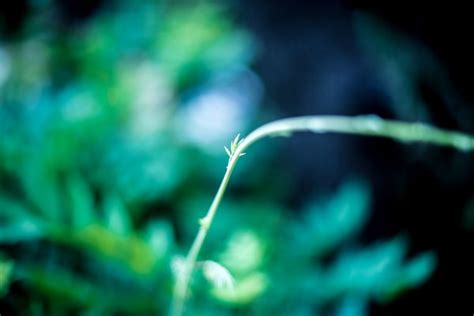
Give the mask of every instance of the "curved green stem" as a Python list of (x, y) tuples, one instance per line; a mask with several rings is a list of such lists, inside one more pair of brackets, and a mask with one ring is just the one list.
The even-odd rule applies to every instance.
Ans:
[(444, 130), (420, 123), (408, 123), (382, 119), (373, 115), (353, 117), (333, 116), (307, 116), (283, 119), (268, 123), (251, 132), (247, 137), (239, 142), (237, 137), (231, 147), (227, 168), (216, 195), (205, 217), (200, 220), (200, 229), (185, 260), (184, 271), (177, 277), (171, 312), (172, 316), (178, 316), (182, 315), (189, 282), (201, 248), (206, 237), (234, 169), (239, 158), (250, 145), (263, 138), (270, 136), (288, 136), (294, 132), (303, 131), (310, 131), (316, 133), (332, 132), (390, 138), (402, 142), (424, 142), (442, 146), (452, 147), (462, 151), (474, 151), (474, 136), (452, 131)]

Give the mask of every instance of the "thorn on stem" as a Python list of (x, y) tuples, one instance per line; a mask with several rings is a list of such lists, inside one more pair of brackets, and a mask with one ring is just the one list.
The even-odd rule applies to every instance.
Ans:
[(229, 157), (229, 159), (232, 155), (230, 150), (225, 146), (224, 147), (224, 148), (226, 152)]

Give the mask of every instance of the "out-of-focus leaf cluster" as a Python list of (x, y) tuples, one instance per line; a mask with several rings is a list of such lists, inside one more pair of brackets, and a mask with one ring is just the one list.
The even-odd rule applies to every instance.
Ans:
[[(253, 117), (261, 92), (260, 80), (248, 69), (254, 49), (249, 35), (235, 27), (225, 10), (214, 4), (200, 2), (185, 6), (157, 1), (122, 1), (112, 2), (80, 25), (64, 29), (55, 18), (55, 8), (48, 2), (32, 1), (33, 12), (17, 41), (0, 42), (0, 289), (2, 313), (44, 315), (80, 313), (93, 314), (165, 314), (170, 303), (173, 284), (171, 262), (188, 247), (196, 231), (198, 220), (207, 208), (226, 163), (223, 147), (238, 131), (245, 131)], [(434, 256), (428, 253), (406, 260), (407, 241), (400, 237), (373, 245), (359, 245), (353, 242), (369, 216), (370, 196), (368, 187), (358, 182), (348, 182), (334, 195), (309, 203), (299, 219), (289, 210), (270, 202), (268, 198), (280, 194), (278, 187), (259, 183), (262, 191), (245, 198), (226, 198), (212, 228), (192, 283), (187, 312), (198, 315), (266, 314), (285, 315), (314, 315), (330, 308), (336, 315), (362, 315), (370, 299), (389, 300), (404, 290), (420, 285), (434, 269)], [(240, 168), (260, 180), (269, 168), (257, 163), (260, 153), (255, 151), (252, 157), (244, 157)], [(225, 286), (212, 287), (206, 280)]]
[(301, 217), (289, 216), (286, 211), (274, 205), (255, 203), (244, 204), (240, 202), (241, 208), (223, 204), (222, 215), (235, 223), (231, 232), (214, 232), (214, 239), (226, 240), (224, 248), (221, 242), (213, 247), (212, 257), (229, 270), (234, 279), (234, 288), (204, 286), (205, 282), (194, 284), (199, 290), (189, 308), (197, 314), (211, 314), (217, 311), (201, 295), (207, 291), (222, 306), (244, 311), (251, 315), (273, 314), (278, 315), (367, 315), (368, 303), (373, 300), (383, 303), (394, 299), (402, 292), (416, 287), (427, 280), (436, 267), (436, 256), (430, 252), (419, 254), (412, 258), (406, 258), (408, 243), (404, 236), (396, 236), (392, 239), (365, 245), (357, 243), (356, 235), (365, 225), (369, 215), (370, 193), (368, 186), (361, 182), (351, 181), (343, 185), (335, 194), (308, 204)]
[[(5, 303), (14, 313), (67, 314), (74, 310), (108, 314), (117, 312), (142, 313), (166, 313), (172, 285), (169, 261), (176, 248), (176, 235), (172, 223), (175, 200), (181, 199), (188, 185), (197, 185), (208, 178), (201, 170), (203, 162), (212, 163), (218, 156), (203, 153), (203, 149), (181, 132), (184, 120), (177, 120), (181, 107), (209, 91), (246, 73), (252, 50), (248, 36), (234, 27), (222, 8), (205, 2), (188, 6), (164, 4), (159, 1), (117, 1), (76, 27), (64, 29), (54, 18), (55, 7), (38, 5), (16, 41), (0, 42), (1, 73), (0, 91), (0, 241), (3, 255), (0, 264), (0, 292)], [(230, 80), (217, 80), (225, 72)]]

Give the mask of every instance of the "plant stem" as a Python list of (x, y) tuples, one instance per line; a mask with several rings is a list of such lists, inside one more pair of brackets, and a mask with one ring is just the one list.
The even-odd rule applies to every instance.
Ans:
[(474, 151), (474, 136), (452, 131), (444, 130), (421, 123), (409, 123), (390, 120), (385, 120), (373, 115), (352, 117), (334, 116), (308, 116), (283, 119), (268, 123), (251, 132), (248, 136), (236, 145), (229, 158), (227, 168), (219, 188), (205, 217), (200, 220), (200, 228), (185, 261), (184, 271), (177, 277), (172, 306), (171, 315), (176, 316), (182, 315), (188, 287), (197, 258), (227, 186), (233, 171), (239, 158), (250, 145), (263, 138), (270, 136), (290, 136), (293, 132), (306, 131), (317, 133), (333, 132), (389, 138), (403, 142), (424, 142), (437, 145), (451, 147), (463, 151)]
[(205, 217), (200, 220), (200, 228), (188, 254), (185, 261), (184, 270), (181, 275), (177, 275), (177, 282), (175, 288), (173, 300), (172, 315), (177, 316), (183, 315), (184, 302), (186, 297), (188, 284), (192, 274), (199, 252), (206, 237), (221, 200), (225, 191), (234, 167), (239, 156), (234, 155), (230, 157), (225, 174), (222, 180), (218, 190), (208, 211)]

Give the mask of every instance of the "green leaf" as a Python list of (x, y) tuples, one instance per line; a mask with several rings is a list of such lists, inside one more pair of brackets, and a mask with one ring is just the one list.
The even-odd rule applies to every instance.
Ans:
[(418, 287), (428, 280), (433, 273), (436, 267), (436, 255), (431, 252), (426, 252), (418, 255), (407, 263), (401, 270), (398, 277), (384, 292), (381, 292), (378, 298), (380, 302), (385, 302), (393, 300), (401, 293), (406, 290)]
[(145, 242), (153, 249), (157, 256), (162, 257), (171, 252), (174, 245), (174, 236), (173, 229), (169, 222), (162, 220), (153, 220), (149, 222), (144, 230), (143, 237)]
[(0, 196), (0, 218), (7, 220), (12, 220), (31, 216), (31, 212), (23, 205), (21, 201), (17, 200), (1, 195)]
[(24, 169), (21, 178), (23, 182), (23, 185), (28, 197), (28, 199), (37, 209), (41, 211), (41, 215), (53, 222), (58, 223), (64, 222), (64, 212), (62, 212), (62, 202), (63, 194), (61, 191), (57, 178), (52, 171), (50, 172), (41, 169), (44, 168), (36, 163), (39, 162), (33, 161), (31, 165)]
[(66, 186), (68, 192), (71, 218), (72, 226), (77, 229), (82, 228), (86, 226), (94, 221), (96, 217), (94, 207), (94, 200), (92, 192), (90, 187), (86, 181), (78, 174), (71, 174), (68, 178)]
[(222, 302), (232, 305), (247, 305), (251, 303), (261, 295), (266, 289), (268, 285), (268, 279), (266, 275), (259, 272), (255, 272), (243, 278), (236, 281), (234, 287), (230, 289), (226, 288), (214, 288), (212, 291), (213, 296)]
[(155, 271), (159, 262), (160, 258), (152, 248), (143, 240), (137, 236), (133, 235), (124, 236), (110, 231), (107, 228), (97, 224), (92, 224), (79, 231), (71, 237), (67, 236), (63, 241), (67, 243), (81, 247), (95, 255), (107, 259), (111, 259), (127, 267), (134, 272), (138, 274), (145, 275), (149, 274)]
[(360, 181), (349, 181), (341, 186), (337, 193), (325, 201), (319, 201), (312, 204), (308, 210), (308, 216), (307, 221), (309, 227), (304, 228), (305, 233), (304, 238), (312, 245), (308, 247), (316, 254), (323, 254), (328, 251), (332, 250), (342, 242), (350, 238), (358, 232), (363, 227), (367, 220), (369, 215), (370, 194), (368, 186), (364, 183)]
[(407, 249), (407, 240), (402, 237), (398, 237), (386, 242), (380, 242), (357, 251), (353, 251), (344, 253), (340, 256), (335, 264), (329, 269), (327, 278), (326, 291), (326, 296), (333, 298), (345, 293), (357, 293), (367, 295), (374, 295), (385, 291), (398, 281), (401, 275), (402, 269), (402, 261)]
[(44, 232), (44, 227), (37, 221), (31, 218), (24, 217), (8, 224), (4, 224), (0, 226), (0, 243), (15, 243), (19, 242), (35, 240), (43, 237), (45, 233)]
[(132, 228), (132, 224), (130, 216), (128, 211), (126, 207), (123, 202), (118, 195), (113, 193), (109, 192), (106, 196), (103, 207), (104, 217), (104, 221), (105, 225), (111, 232), (124, 235), (128, 234)]
[(13, 269), (14, 265), (13, 261), (12, 261), (5, 259), (0, 258), (0, 298), (6, 294), (8, 290), (8, 287), (10, 283)]
[(431, 276), (434, 271), (436, 267), (436, 255), (432, 252), (427, 252), (418, 255), (410, 261), (406, 265), (403, 272), (403, 277), (408, 287), (416, 287), (420, 285), (425, 282)]
[(106, 286), (102, 286), (95, 281), (92, 281), (64, 269), (55, 267), (46, 270), (43, 266), (18, 266), (18, 273), (21, 278), (30, 288), (32, 292), (40, 293), (44, 296), (48, 297), (56, 306), (60, 305), (77, 308), (98, 308), (104, 311), (107, 315), (119, 313), (132, 314), (155, 314), (157, 309), (156, 297), (150, 293), (144, 292), (139, 289), (135, 291), (129, 289), (121, 289), (116, 287)]
[(228, 269), (219, 263), (212, 261), (208, 260), (201, 263), (202, 265), (202, 269), (204, 277), (216, 288), (221, 289), (232, 290), (234, 287), (234, 279)]
[(234, 233), (230, 238), (225, 249), (220, 256), (220, 261), (234, 273), (240, 275), (244, 275), (254, 271), (260, 267), (263, 263), (265, 252), (265, 248), (260, 238), (251, 230), (242, 230)]

